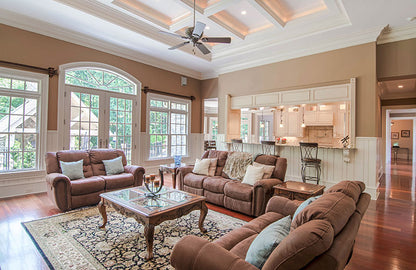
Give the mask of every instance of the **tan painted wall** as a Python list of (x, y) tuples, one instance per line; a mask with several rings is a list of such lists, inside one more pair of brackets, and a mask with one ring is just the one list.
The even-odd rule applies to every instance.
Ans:
[(220, 75), (218, 81), (219, 113), (219, 133), (224, 133), (226, 129), (225, 117), (226, 113), (225, 95), (238, 96), (252, 94), (319, 86), (344, 82), (348, 82), (351, 77), (357, 77), (356, 98), (357, 107), (356, 136), (372, 137), (380, 136), (377, 122), (381, 118), (377, 114), (379, 105), (377, 99), (376, 74), (376, 44), (374, 43), (360, 45), (313, 55), (234, 72)]
[(416, 77), (416, 38), (412, 39), (395, 42), (379, 45), (377, 45), (377, 78), (381, 79), (399, 77)]
[[(26, 31), (0, 24), (1, 41), (0, 44), (0, 59), (6, 61), (14, 62), (41, 67), (50, 67), (59, 68), (60, 65), (68, 63), (84, 61), (105, 63), (114, 66), (123, 70), (135, 77), (142, 83), (142, 86), (148, 86), (153, 89), (190, 96), (191, 94), (197, 98), (192, 102), (191, 125), (191, 133), (200, 133), (202, 128), (201, 119), (201, 98), (200, 93), (201, 81), (196, 79), (188, 78), (188, 86), (180, 86), (180, 74), (174, 73), (134, 61), (71, 43)], [(57, 130), (57, 122), (58, 76), (54, 76), (49, 82), (48, 123), (48, 130)], [(146, 129), (146, 95), (142, 94), (141, 119), (141, 129), (144, 133)]]

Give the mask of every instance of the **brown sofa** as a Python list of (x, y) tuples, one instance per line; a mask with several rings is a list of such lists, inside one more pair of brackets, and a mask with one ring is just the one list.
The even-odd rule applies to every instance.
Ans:
[[(269, 256), (262, 269), (266, 270), (275, 269), (312, 269), (320, 270), (327, 269), (344, 269), (352, 254), (354, 244), (361, 220), (370, 202), (370, 195), (362, 191), (366, 188), (362, 182), (354, 181), (344, 181), (337, 184), (328, 190), (318, 199), (310, 204), (299, 213), (292, 222), (290, 232)], [(256, 267), (245, 261), (246, 254), (251, 243), (260, 232), (270, 224), (288, 215), (292, 216), (300, 204), (285, 198), (276, 196), (269, 200), (265, 214), (251, 221), (240, 228), (234, 230), (213, 242), (191, 235), (183, 237), (175, 246), (171, 255), (171, 263), (176, 269), (183, 270), (193, 269), (204, 270), (216, 269), (217, 270), (226, 269), (230, 270), (257, 269)]]
[[(99, 194), (109, 191), (129, 187), (142, 185), (143, 180), (144, 168), (139, 166), (127, 165), (126, 158), (123, 151), (110, 149), (96, 149), (84, 151), (82, 150), (76, 151), (70, 150), (55, 152), (50, 152), (46, 154), (46, 168), (47, 174), (46, 178), (48, 195), (51, 199), (61, 211), (66, 211), (83, 206), (97, 204), (100, 200)], [(66, 176), (62, 174), (59, 161), (68, 162), (73, 162), (83, 159), (83, 169), (84, 179), (71, 180)], [(122, 155), (122, 161), (125, 172), (117, 175), (106, 175), (105, 169), (102, 160), (108, 160), (113, 159)]]
[(190, 166), (178, 168), (177, 175), (178, 189), (186, 191), (195, 194), (205, 196), (208, 202), (225, 207), (229, 209), (253, 216), (258, 216), (264, 213), (267, 202), (273, 194), (273, 186), (283, 182), (284, 181), (287, 165), (287, 159), (271, 155), (260, 155), (256, 157), (255, 161), (263, 164), (276, 166), (270, 179), (263, 179), (256, 182), (253, 186), (229, 179), (223, 172), (228, 155), (233, 152), (224, 151), (210, 150), (203, 154), (202, 158), (218, 158), (215, 176), (211, 177), (203, 175), (199, 175), (192, 173), (193, 167)]

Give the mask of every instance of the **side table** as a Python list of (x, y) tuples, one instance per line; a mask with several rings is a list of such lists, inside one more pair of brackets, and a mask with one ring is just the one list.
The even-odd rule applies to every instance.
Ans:
[(287, 181), (277, 185), (273, 187), (275, 195), (282, 196), (288, 198), (292, 200), (305, 200), (312, 197), (323, 194), (325, 187), (326, 186), (300, 182), (292, 181)]
[(181, 167), (188, 166), (191, 164), (182, 163), (179, 165), (174, 164), (176, 163), (172, 163), (170, 164), (164, 164), (160, 165), (160, 169), (162, 172), (171, 173), (172, 175), (172, 184), (174, 189), (176, 189), (176, 169)]

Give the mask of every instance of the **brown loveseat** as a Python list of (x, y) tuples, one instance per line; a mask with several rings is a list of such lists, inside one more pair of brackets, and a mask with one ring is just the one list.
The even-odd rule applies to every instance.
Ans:
[[(61, 211), (66, 211), (83, 206), (97, 204), (100, 200), (99, 194), (109, 191), (129, 187), (142, 185), (143, 180), (144, 168), (139, 166), (127, 165), (126, 158), (123, 151), (110, 149), (96, 149), (84, 151), (82, 150), (76, 151), (70, 150), (55, 152), (50, 152), (46, 154), (46, 166), (47, 174), (46, 178), (48, 195), (51, 199)], [(66, 176), (62, 174), (59, 161), (68, 162), (73, 162), (83, 159), (83, 168), (84, 178), (75, 180), (71, 180)], [(102, 160), (108, 160), (113, 159), (122, 155), (122, 161), (125, 172), (117, 175), (107, 175)]]
[[(320, 270), (331, 269), (344, 269), (352, 254), (354, 244), (361, 220), (370, 202), (370, 195), (364, 192), (365, 186), (362, 182), (354, 181), (343, 181), (328, 189), (324, 194), (301, 211), (292, 222), (290, 232), (269, 256), (262, 269), (266, 270), (275, 269), (312, 269)], [(251, 243), (260, 232), (270, 224), (288, 215), (293, 216), (299, 204), (282, 197), (275, 196), (269, 201), (265, 214), (251, 221), (240, 228), (234, 230), (213, 242), (194, 236), (185, 236), (176, 244), (171, 255), (171, 263), (177, 270), (207, 270), (214, 269), (219, 270), (224, 269), (231, 270), (258, 269), (244, 260)]]
[(284, 181), (287, 165), (287, 160), (273, 155), (260, 155), (256, 157), (255, 162), (261, 163), (267, 165), (273, 165), (275, 168), (270, 179), (262, 179), (256, 182), (253, 186), (229, 179), (223, 172), (228, 155), (233, 152), (224, 151), (210, 150), (203, 154), (202, 158), (218, 158), (215, 176), (211, 177), (203, 175), (199, 175), (192, 173), (193, 167), (191, 166), (179, 168), (177, 174), (178, 189), (186, 191), (195, 194), (205, 196), (208, 202), (222, 206), (235, 211), (241, 212), (248, 215), (254, 216), (258, 216), (264, 213), (267, 202), (273, 194), (273, 186), (283, 182)]

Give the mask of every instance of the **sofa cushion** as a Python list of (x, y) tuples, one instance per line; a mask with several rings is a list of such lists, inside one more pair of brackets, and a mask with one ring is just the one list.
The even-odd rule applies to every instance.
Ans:
[(215, 177), (207, 177), (203, 182), (203, 188), (206, 190), (217, 193), (224, 193), (224, 188), (225, 184), (231, 181), (230, 179), (226, 179), (222, 177), (218, 176), (213, 176)]
[(134, 182), (134, 177), (132, 174), (128, 173), (120, 173), (122, 174), (113, 175), (101, 176), (105, 181), (105, 189), (108, 190), (118, 189), (126, 187), (133, 186)]
[(103, 160), (110, 160), (116, 158), (120, 156), (122, 157), (122, 162), (123, 166), (126, 166), (127, 164), (126, 158), (123, 151), (115, 149), (93, 149), (89, 150), (89, 152), (90, 157), (92, 170), (94, 175), (106, 175), (105, 166), (104, 168)]
[(184, 180), (184, 184), (191, 187), (202, 189), (203, 187), (203, 182), (206, 177), (207, 179), (207, 176), (203, 175), (198, 175), (193, 173), (189, 173), (185, 175)]
[(359, 198), (361, 194), (365, 189), (365, 185), (363, 182), (357, 181), (341, 181), (330, 188), (325, 192), (328, 193), (337, 192), (341, 192), (343, 193), (354, 199), (354, 200), (357, 204)]
[(290, 230), (291, 218), (289, 215), (284, 218), (280, 219), (266, 227), (262, 232), (260, 232), (250, 245), (246, 255), (245, 260), (260, 269), (261, 269), (268, 258), (272, 252), (283, 239), (289, 234)]
[(71, 181), (71, 195), (83, 195), (96, 192), (103, 191), (105, 190), (105, 181), (102, 177), (98, 176), (92, 176), (92, 177), (75, 180)]
[(203, 158), (215, 158), (219, 159), (217, 161), (217, 166), (215, 174), (215, 176), (221, 176), (224, 167), (229, 153), (228, 151), (224, 151), (210, 150), (206, 156), (204, 154)]
[(228, 197), (244, 201), (251, 201), (252, 199), (253, 190), (253, 186), (236, 181), (231, 181), (227, 183), (226, 184), (224, 188), (224, 194)]
[(271, 166), (275, 166), (276, 165), (276, 161), (278, 158), (277, 156), (261, 154), (257, 156), (256, 155), (255, 162), (262, 164)]
[(289, 234), (274, 250), (264, 265), (263, 270), (280, 269), (301, 269), (316, 257), (328, 250), (332, 244), (334, 236), (334, 232), (330, 223), (324, 220), (313, 220), (306, 223), (292, 231)]
[(241, 181), (244, 177), (247, 168), (252, 162), (253, 157), (251, 153), (241, 152), (233, 152), (231, 153), (230, 153), (226, 161), (223, 171), (230, 179), (240, 180)]
[(293, 220), (292, 225), (292, 230), (312, 220), (320, 219), (328, 221), (332, 226), (336, 235), (340, 232), (348, 221), (351, 216), (354, 212), (356, 208), (356, 204), (352, 198), (340, 192), (334, 192), (332, 193), (327, 193), (323, 195), (315, 201), (302, 210)]
[(195, 162), (194, 167), (192, 171), (193, 173), (201, 175), (205, 175), (207, 176), (209, 171), (210, 163), (211, 165), (211, 160), (209, 159), (196, 159)]
[(74, 180), (84, 178), (83, 169), (83, 161), (81, 158), (81, 160), (73, 162), (68, 162), (60, 161), (60, 166), (63, 174), (69, 178), (69, 179)]
[(253, 162), (253, 166), (258, 167), (262, 167), (264, 172), (263, 179), (267, 179), (271, 178), (271, 174), (272, 175), (275, 168), (275, 166), (273, 165), (267, 165), (256, 162)]
[(284, 218), (284, 215), (274, 212), (269, 212), (260, 216), (246, 224), (245, 227), (254, 231), (257, 233), (259, 233), (265, 228), (274, 222), (280, 219)]
[(84, 177), (87, 178), (93, 176), (93, 171), (91, 165), (90, 158), (88, 152), (83, 150), (66, 150), (64, 151), (58, 151), (56, 154), (58, 161), (71, 162), (78, 161), (82, 159), (83, 161), (83, 169)]
[(321, 195), (317, 196), (311, 197), (306, 200), (300, 204), (293, 215), (293, 219), (305, 208), (310, 204), (322, 196)]
[(258, 235), (259, 234), (255, 234), (251, 236), (247, 238), (246, 238), (235, 245), (230, 251), (232, 253), (238, 256), (242, 259), (245, 260), (247, 252), (249, 249), (249, 248), (254, 240)]

